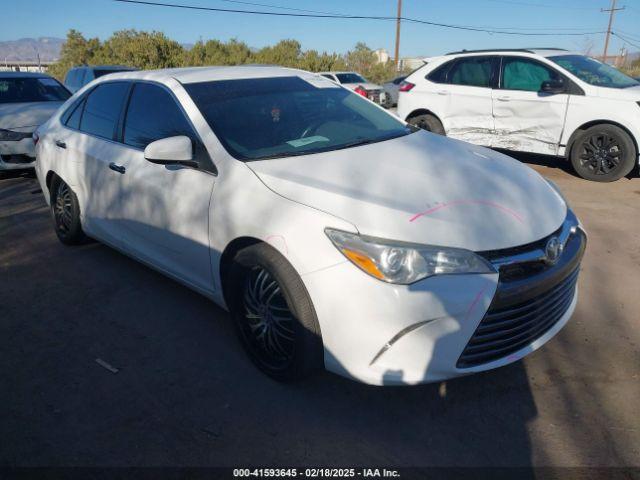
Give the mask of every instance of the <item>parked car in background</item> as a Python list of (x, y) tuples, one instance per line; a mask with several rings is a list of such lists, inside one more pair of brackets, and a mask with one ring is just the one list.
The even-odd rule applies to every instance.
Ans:
[(385, 104), (386, 100), (386, 95), (382, 87), (376, 84), (374, 84), (365, 79), (359, 74), (355, 72), (320, 72), (319, 75), (327, 78), (369, 99), (378, 104)]
[(53, 78), (45, 74), (21, 72), (0, 72), (0, 170), (10, 170), (30, 168), (34, 166), (35, 156), (32, 134), (35, 129), (49, 118), (63, 102), (67, 100), (71, 95), (65, 87)]
[(112, 65), (98, 65), (96, 66), (79, 66), (71, 68), (66, 74), (64, 82), (65, 86), (73, 93), (74, 93), (93, 80), (107, 74), (126, 71), (133, 71), (138, 70), (132, 67)]
[(36, 172), (60, 239), (65, 245), (80, 242), (85, 234), (102, 241), (176, 279), (229, 309), (245, 350), (259, 368), (278, 380), (296, 380), (324, 367), (339, 374), (373, 384), (411, 384), (435, 381), (495, 368), (519, 360), (551, 339), (567, 323), (577, 303), (576, 281), (587, 239), (578, 221), (556, 187), (533, 170), (500, 153), (428, 133), (411, 126), (358, 95), (312, 73), (285, 68), (240, 66), (195, 68), (119, 73), (96, 80), (90, 87), (73, 97), (38, 132)]
[(386, 95), (385, 102), (384, 106), (388, 108), (393, 107), (397, 105), (398, 101), (399, 86), (401, 82), (405, 80), (406, 76), (407, 75), (403, 75), (383, 84), (383, 88)]
[(614, 181), (630, 173), (639, 162), (640, 123), (640, 83), (616, 69), (595, 59), (560, 49), (513, 49), (457, 52), (430, 59), (429, 63), (407, 77), (400, 87), (398, 115), (412, 124), (434, 132), (485, 146), (567, 157), (580, 177), (597, 181)]

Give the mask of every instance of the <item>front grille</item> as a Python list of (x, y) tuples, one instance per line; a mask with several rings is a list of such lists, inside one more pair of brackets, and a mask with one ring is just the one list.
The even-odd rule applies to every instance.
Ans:
[(523, 302), (501, 308), (490, 307), (474, 334), (461, 355), (457, 363), (457, 368), (468, 368), (499, 359), (519, 350), (539, 338), (552, 328), (566, 312), (573, 300), (579, 269), (579, 265), (565, 278), (546, 291)]

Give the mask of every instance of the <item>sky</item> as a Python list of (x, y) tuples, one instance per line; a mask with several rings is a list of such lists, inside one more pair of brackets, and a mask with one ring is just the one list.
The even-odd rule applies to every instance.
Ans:
[[(395, 38), (395, 22), (382, 20), (294, 18), (197, 11), (120, 3), (113, 0), (0, 0), (12, 6), (4, 8), (0, 41), (31, 37), (64, 37), (69, 29), (75, 28), (88, 37), (108, 38), (112, 32), (122, 29), (157, 30), (182, 43), (192, 43), (200, 39), (238, 39), (257, 49), (286, 38), (298, 39), (304, 49), (344, 53), (361, 40), (372, 48), (384, 48), (393, 55)], [(459, 30), (402, 22), (400, 57), (430, 56), (462, 49), (536, 47), (557, 47), (583, 51), (587, 45), (593, 45), (593, 55), (601, 54), (604, 42), (604, 34), (581, 35), (585, 32), (597, 32), (606, 30), (609, 14), (601, 12), (600, 8), (609, 8), (612, 0), (403, 0), (403, 16), (441, 23), (517, 30), (530, 33), (549, 28), (551, 33), (564, 32), (582, 33), (577, 36), (516, 36)], [(242, 0), (250, 3), (352, 15), (395, 16), (398, 0)], [(632, 51), (640, 51), (640, 0), (618, 0), (618, 6), (626, 6), (625, 10), (616, 13), (613, 30), (617, 30), (636, 46), (626, 45)], [(247, 4), (237, 0), (157, 0), (167, 2), (219, 8), (297, 13), (291, 10), (270, 8)], [(623, 45), (620, 38), (612, 37), (609, 53), (616, 54)]]

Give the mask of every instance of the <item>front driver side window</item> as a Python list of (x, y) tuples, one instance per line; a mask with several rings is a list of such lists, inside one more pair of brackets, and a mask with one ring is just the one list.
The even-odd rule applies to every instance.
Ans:
[(505, 58), (503, 65), (503, 76), (502, 89), (537, 92), (541, 91), (542, 82), (559, 79), (558, 73), (551, 69), (537, 62), (523, 58)]
[(197, 138), (191, 126), (171, 95), (162, 87), (148, 83), (136, 83), (132, 92), (124, 124), (124, 144), (143, 149), (151, 142), (173, 136), (185, 135), (193, 139)]

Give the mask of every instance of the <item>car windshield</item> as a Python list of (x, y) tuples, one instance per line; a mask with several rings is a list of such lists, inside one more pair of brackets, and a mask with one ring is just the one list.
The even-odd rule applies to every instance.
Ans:
[(549, 57), (549, 59), (587, 83), (598, 87), (621, 88), (626, 88), (640, 85), (640, 82), (626, 75), (615, 68), (592, 58), (580, 55), (562, 55), (558, 56)]
[(55, 79), (48, 77), (0, 77), (0, 104), (5, 103), (27, 103), (34, 102), (63, 101), (67, 100), (71, 95), (68, 90), (64, 87)]
[(304, 77), (284, 77), (230, 80), (186, 84), (185, 88), (220, 141), (235, 158), (246, 161), (316, 153), (382, 141), (409, 134), (414, 130), (362, 97), (349, 91), (322, 77)]
[(348, 84), (353, 83), (367, 83), (367, 81), (361, 76), (355, 73), (339, 73), (335, 75), (338, 79), (340, 83), (344, 83)]

